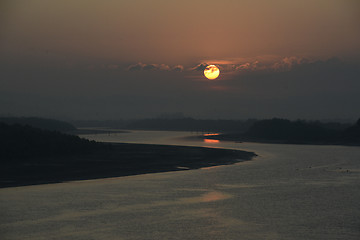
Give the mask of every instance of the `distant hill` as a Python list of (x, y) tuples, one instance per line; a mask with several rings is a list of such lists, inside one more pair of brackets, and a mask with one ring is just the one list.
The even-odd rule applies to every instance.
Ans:
[[(81, 128), (97, 127), (117, 129), (140, 130), (158, 130), (181, 131), (215, 132), (228, 133), (243, 133), (247, 131), (252, 127), (254, 123), (260, 121), (256, 119), (238, 120), (232, 120), (220, 119), (216, 120), (212, 119), (196, 119), (188, 117), (178, 118), (163, 118), (158, 118), (139, 119), (131, 120), (93, 120), (71, 121), (76, 126)], [(352, 124), (335, 122), (323, 122), (317, 121), (312, 123), (315, 125), (320, 126), (326, 129), (339, 130), (344, 130), (352, 125)]]
[(353, 145), (360, 145), (360, 120), (358, 120), (356, 124), (350, 127), (344, 129), (333, 124), (329, 124), (318, 122), (312, 122), (300, 120), (296, 121), (292, 121), (285, 119), (272, 118), (274, 119), (261, 120), (256, 122), (244, 133), (229, 133), (211, 137), (214, 138), (223, 140), (246, 141), (279, 143), (308, 144), (330, 144)]
[(0, 159), (10, 161), (16, 159), (20, 159), (37, 157), (48, 156), (63, 156), (90, 152), (94, 149), (101, 145), (97, 143), (78, 137), (78, 136), (61, 133), (57, 131), (51, 131), (32, 127), (28, 125), (13, 124), (11, 125), (0, 122)]
[(350, 127), (341, 133), (341, 137), (344, 142), (355, 143), (356, 143), (360, 144), (360, 118), (356, 123), (356, 124), (351, 127)]
[(337, 130), (326, 128), (320, 125), (315, 122), (297, 121), (292, 121), (284, 119), (279, 119), (276, 118), (268, 120), (262, 120), (255, 123), (253, 125), (244, 135), (250, 137), (261, 139), (276, 140), (280, 140), (297, 142), (318, 141), (325, 141), (334, 140), (338, 134)]
[(71, 124), (64, 121), (62, 121), (51, 119), (42, 118), (34, 117), (3, 117), (1, 118), (0, 119), (0, 123), (13, 124), (17, 124), (25, 126), (26, 125), (31, 126), (37, 128), (48, 130), (64, 132), (73, 131), (77, 130), (76, 129), (76, 127)]
[(127, 126), (130, 129), (138, 129), (161, 130), (166, 130), (189, 131), (207, 131), (218, 132), (235, 131), (242, 132), (247, 130), (255, 121), (251, 119), (247, 120), (218, 120), (196, 119), (191, 118), (171, 119), (164, 119), (158, 118), (156, 119), (148, 119), (138, 120), (130, 122)]
[(147, 119), (127, 120), (89, 121), (73, 121), (73, 124), (78, 127), (102, 127), (137, 130), (161, 130), (184, 131), (198, 131), (221, 132), (245, 132), (256, 121), (255, 119), (241, 120), (215, 120), (205, 119), (183, 118), (177, 118), (173, 119), (165, 118), (151, 118)]

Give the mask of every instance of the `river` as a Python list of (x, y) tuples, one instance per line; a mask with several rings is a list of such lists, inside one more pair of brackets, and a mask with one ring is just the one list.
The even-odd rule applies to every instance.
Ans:
[(295, 145), (223, 142), (183, 139), (193, 133), (178, 132), (134, 131), (129, 133), (119, 133), (84, 135), (86, 138), (104, 141), (218, 147), (252, 151), (260, 155), (252, 160), (231, 165), (194, 170), (72, 182), (0, 189), (0, 239), (6, 239), (175, 239), (232, 239), (236, 240), (247, 239), (344, 239), (351, 240), (360, 239), (360, 147)]

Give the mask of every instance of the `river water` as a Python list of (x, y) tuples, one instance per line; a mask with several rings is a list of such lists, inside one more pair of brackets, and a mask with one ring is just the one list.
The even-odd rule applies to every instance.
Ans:
[(233, 165), (186, 171), (150, 174), (126, 177), (71, 182), (65, 183), (0, 189), (0, 239), (150, 239), (278, 239), (360, 239), (360, 147), (294, 145), (221, 142), (197, 140), (185, 140), (181, 138), (193, 134), (184, 132), (169, 132), (135, 131), (130, 133), (119, 133), (86, 135), (87, 138), (104, 141), (219, 147), (253, 151), (259, 155), (251, 161), (244, 162)]

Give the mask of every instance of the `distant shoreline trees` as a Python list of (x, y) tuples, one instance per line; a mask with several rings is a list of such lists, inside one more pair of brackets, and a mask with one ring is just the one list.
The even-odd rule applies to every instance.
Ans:
[(0, 122), (0, 159), (6, 160), (27, 158), (49, 156), (63, 156), (67, 155), (88, 153), (101, 146), (103, 144), (87, 140), (74, 135), (65, 134), (58, 131), (51, 131), (33, 127), (28, 125), (12, 124), (12, 125)]
[(75, 131), (76, 127), (71, 124), (67, 122), (58, 120), (50, 119), (35, 117), (0, 117), (0, 122), (8, 124), (15, 124), (32, 126), (33, 127), (47, 130), (58, 131), (62, 132)]
[(329, 144), (352, 145), (360, 145), (360, 119), (352, 126), (345, 128), (338, 128), (335, 123), (329, 124), (323, 123), (316, 121), (311, 122), (302, 120), (292, 121), (285, 119), (274, 118), (272, 119), (260, 120), (255, 122), (245, 133), (230, 133), (212, 137), (225, 140), (251, 141), (260, 142), (277, 142), (282, 143), (305, 144)]

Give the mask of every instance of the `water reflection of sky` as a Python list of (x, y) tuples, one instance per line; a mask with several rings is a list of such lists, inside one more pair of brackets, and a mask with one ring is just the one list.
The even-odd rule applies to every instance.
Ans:
[(107, 141), (149, 143), (214, 147), (254, 151), (260, 156), (254, 160), (224, 167), (211, 167), (197, 170), (162, 173), (44, 185), (0, 189), (0, 213), (0, 236), (6, 235), (4, 239), (46, 239), (55, 234), (58, 239), (76, 238), (81, 239), (197, 239), (201, 240), (216, 239), (358, 239), (359, 231), (359, 207), (359, 175), (357, 171), (360, 167), (360, 153), (358, 147), (292, 145), (247, 143), (236, 143), (227, 141), (205, 144), (202, 138), (189, 138), (188, 143), (177, 139), (192, 133), (176, 132), (135, 131), (131, 133), (90, 135), (97, 140), (102, 139)]

